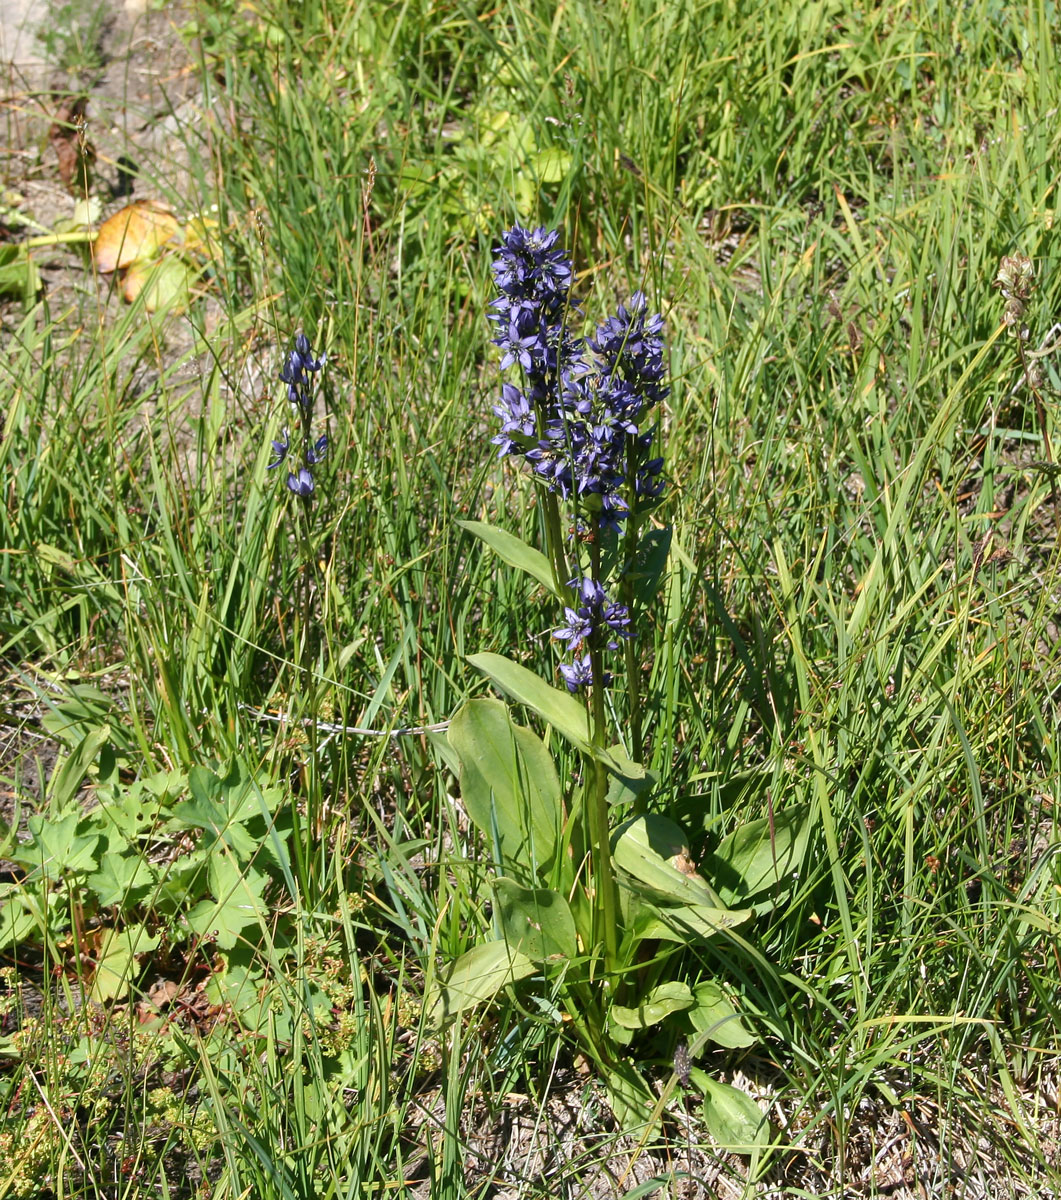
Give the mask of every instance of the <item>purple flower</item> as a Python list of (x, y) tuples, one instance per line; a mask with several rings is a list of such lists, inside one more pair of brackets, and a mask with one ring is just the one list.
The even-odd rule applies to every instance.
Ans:
[[(588, 648), (605, 647), (612, 650), (619, 648), (615, 637), (633, 637), (628, 607), (610, 601), (604, 589), (598, 581), (588, 575), (579, 580), (570, 581), (569, 586), (578, 588), (579, 608), (565, 607), (566, 624), (553, 631), (553, 637), (567, 643), (567, 650), (577, 656), (571, 664), (561, 664), (560, 671), (569, 690), (573, 692), (591, 680), (590, 653), (578, 654)], [(611, 677), (606, 675), (603, 682), (606, 687)]]
[(290, 443), (290, 437), (288, 429), (285, 427), (282, 432), (282, 436), (281, 440), (272, 439), (272, 445), (274, 457), (268, 465), (267, 469), (272, 470), (280, 466), (286, 459), (289, 451)]
[(541, 227), (529, 230), (517, 225), (503, 234), (492, 267), (501, 295), (490, 304), (503, 369), (519, 365), (524, 379), (524, 389), (506, 383), (493, 412), (501, 419), (501, 431), (492, 439), (502, 455), (521, 455), (546, 489), (576, 503), (576, 516), (603, 530), (620, 533), (633, 496), (643, 505), (653, 503), (663, 493), (662, 460), (649, 457), (653, 432), (644, 429), (649, 411), (668, 396), (661, 315), (648, 315), (646, 297), (638, 291), (584, 343), (567, 329), (575, 309), (569, 295), (574, 273), (570, 258), (558, 247), (559, 233)]
[(588, 344), (598, 361), (601, 372), (605, 377), (616, 377), (627, 385), (644, 408), (649, 408), (664, 400), (670, 390), (662, 384), (666, 374), (662, 334), (663, 322), (660, 313), (646, 318), (647, 304), (645, 296), (638, 290), (630, 299), (629, 308), (619, 305), (616, 316), (609, 318), (599, 326), (594, 337), (588, 338)]
[(563, 663), (558, 667), (569, 692), (574, 693), (592, 684), (592, 670), (590, 654), (586, 654), (569, 664)]
[(528, 397), (513, 385), (507, 383), (502, 386), (501, 403), (492, 406), (494, 413), (502, 419), (501, 433), (492, 439), (493, 443), (501, 447), (499, 456), (519, 451), (532, 443), (536, 429), (535, 417)]
[(286, 462), (291, 462), (286, 481), (287, 489), (306, 501), (313, 495), (315, 484), (311, 468), (323, 461), (328, 449), (328, 438), (326, 434), (313, 439), (313, 405), (311, 376), (323, 367), (327, 359), (327, 354), (315, 357), (307, 337), (300, 331), (280, 373), (280, 378), (287, 386), (289, 400), (297, 407), (299, 447), (297, 455), (292, 452), (292, 441), (289, 429), (284, 427), (280, 438), (272, 440), (272, 457), (268, 465), (268, 470), (274, 470)]
[(323, 354), (318, 358), (314, 358), (309, 341), (301, 331), (296, 337), (295, 346), (289, 353), (285, 364), (279, 375), (280, 380), (288, 385), (288, 397), (291, 403), (307, 409), (313, 401), (307, 374), (318, 372), (327, 360), (327, 355)]
[(494, 276), (501, 293), (491, 304), (490, 321), (497, 327), (494, 342), (500, 349), (502, 370), (518, 363), (522, 369), (531, 395), (540, 399), (555, 392), (555, 379), (561, 367), (580, 352), (581, 344), (570, 337), (566, 330), (573, 267), (565, 251), (555, 248), (560, 233), (542, 228), (528, 230), (517, 225), (503, 234), (493, 265)]
[(553, 631), (553, 637), (567, 642), (569, 650), (576, 651), (590, 637), (594, 629), (594, 624), (592, 618), (573, 609), (565, 606), (566, 625)]
[(289, 473), (287, 479), (287, 487), (295, 494), (303, 498), (308, 498), (314, 490), (314, 481), (311, 472), (306, 468), (301, 468), (296, 477), (295, 473)]

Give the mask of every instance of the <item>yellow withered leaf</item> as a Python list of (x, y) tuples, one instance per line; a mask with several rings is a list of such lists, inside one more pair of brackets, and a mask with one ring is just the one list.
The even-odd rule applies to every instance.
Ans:
[(161, 246), (176, 236), (179, 226), (172, 213), (141, 202), (136, 202), (125, 207), (106, 220), (100, 228), (94, 247), (94, 255), (97, 267), (104, 274), (153, 257)]

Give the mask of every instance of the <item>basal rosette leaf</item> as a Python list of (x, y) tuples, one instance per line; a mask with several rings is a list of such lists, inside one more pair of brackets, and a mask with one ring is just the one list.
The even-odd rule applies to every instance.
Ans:
[(613, 1004), (609, 1012), (609, 1020), (625, 1030), (637, 1031), (646, 1029), (660, 1023), (672, 1014), (689, 1010), (694, 1003), (694, 994), (689, 985), (681, 981), (671, 981), (659, 985), (647, 993), (636, 1006), (625, 1006)]
[(709, 1131), (720, 1147), (733, 1153), (750, 1154), (767, 1144), (770, 1134), (769, 1123), (753, 1099), (745, 1093), (730, 1085), (714, 1079), (700, 1068), (693, 1068), (690, 1073), (691, 1080), (704, 1097), (703, 1114)]
[(659, 814), (640, 814), (631, 818), (614, 831), (611, 838), (612, 859), (615, 866), (629, 876), (649, 898), (655, 896), (670, 902), (725, 908), (714, 890), (698, 872), (691, 858), (686, 836), (680, 826)]
[(812, 827), (810, 806), (802, 805), (777, 812), (770, 818), (764, 818), (743, 824), (726, 837), (713, 853), (704, 856), (704, 869), (708, 871), (721, 899), (726, 903), (745, 904), (754, 898), (790, 882), (803, 863)]

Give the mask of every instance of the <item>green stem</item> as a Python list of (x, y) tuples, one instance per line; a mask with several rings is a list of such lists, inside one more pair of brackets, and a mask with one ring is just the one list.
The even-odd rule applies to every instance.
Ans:
[[(315, 567), (312, 540), (312, 496), (302, 497), (301, 510), (304, 524), (301, 545), (300, 595), (302, 628), (299, 644), (299, 672), (302, 701), (301, 710), (308, 716), (307, 729), (306, 813), (307, 817), (305, 856), (307, 862), (313, 858), (312, 849), (314, 845), (323, 846), (319, 800), (320, 786), (318, 766), (318, 703), (316, 677), (313, 666), (312, 611), (312, 578)], [(307, 870), (308, 877), (318, 881), (323, 879), (322, 863), (318, 871)]]
[[(607, 803), (607, 777), (603, 762), (595, 755), (592, 759), (592, 769), (589, 800), (589, 821), (593, 874), (593, 910), (597, 925), (595, 940), (596, 944), (603, 942), (606, 974), (613, 976), (617, 962), (618, 909), (615, 882), (611, 864)], [(607, 744), (603, 657), (600, 645), (591, 645), (590, 650), (593, 683), (591, 688), (592, 746), (604, 750)], [(590, 545), (593, 577), (598, 580), (600, 572), (600, 555), (599, 542)]]
[(636, 517), (630, 512), (624, 536), (624, 564), (621, 586), (622, 602), (626, 605), (635, 636), (626, 639), (624, 648), (631, 748), (633, 762), (642, 763), (644, 750), (643, 739), (640, 666), (636, 634), (639, 625), (633, 577), (638, 534)]
[(552, 492), (544, 492), (544, 509), (545, 527), (548, 556), (553, 570), (554, 580), (558, 594), (565, 598), (570, 594), (569, 582), (571, 578), (564, 546), (563, 530), (557, 494)]

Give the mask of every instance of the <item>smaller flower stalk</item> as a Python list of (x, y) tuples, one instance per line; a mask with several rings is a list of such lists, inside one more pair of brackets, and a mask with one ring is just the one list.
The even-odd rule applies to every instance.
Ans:
[[(287, 398), (293, 410), (296, 433), (293, 443), (291, 428), (284, 426), (279, 437), (271, 440), (271, 458), (267, 465), (269, 471), (286, 470), (286, 488), (298, 499), (302, 520), (298, 523), (301, 566), (297, 579), (295, 643), (298, 649), (301, 700), (308, 710), (309, 762), (307, 843), (298, 853), (308, 859), (312, 840), (320, 834), (320, 814), (317, 807), (317, 684), (312, 661), (313, 596), (312, 575), (315, 558), (312, 534), (312, 508), (316, 485), (314, 470), (325, 458), (328, 447), (327, 435), (314, 436), (314, 399), (313, 378), (324, 366), (328, 355), (315, 356), (305, 333), (299, 332), (278, 377), (287, 386)], [(308, 884), (311, 874), (300, 869), (304, 884)]]
[(315, 484), (312, 468), (323, 460), (327, 451), (328, 439), (323, 435), (314, 440), (312, 431), (313, 417), (313, 393), (311, 376), (320, 370), (328, 359), (326, 353), (315, 359), (307, 337), (300, 331), (278, 378), (287, 385), (288, 399), (296, 413), (301, 443), (301, 460), (289, 461), (291, 454), (291, 442), (289, 429), (284, 427), (281, 438), (272, 440), (273, 457), (267, 466), (270, 471), (289, 463), (286, 482), (288, 489), (308, 505), (314, 492)]

